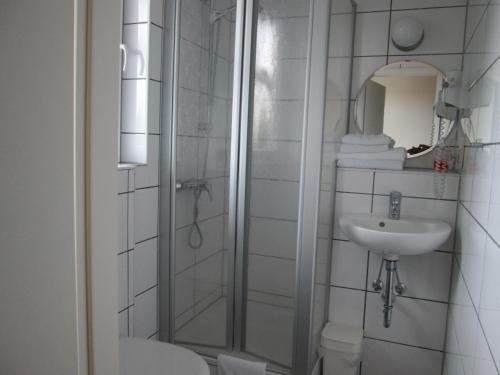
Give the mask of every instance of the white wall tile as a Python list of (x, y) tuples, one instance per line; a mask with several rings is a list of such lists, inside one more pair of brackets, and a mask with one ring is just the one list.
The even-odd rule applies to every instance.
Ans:
[(136, 243), (152, 237), (156, 236), (158, 232), (158, 188), (148, 188), (135, 191), (135, 239)]
[(363, 12), (382, 11), (386, 11), (390, 9), (391, 5), (391, 1), (389, 0), (358, 0), (356, 1), (357, 5), (357, 12)]
[(254, 141), (252, 148), (252, 177), (257, 178), (278, 179), (292, 181), (299, 181), (300, 176), (301, 154), (301, 142), (282, 142), (274, 141)]
[[(128, 208), (127, 239), (128, 244), (127, 249), (133, 249), (135, 245), (135, 219), (136, 221), (135, 212), (135, 192), (127, 193)], [(129, 173), (129, 184), (130, 182), (130, 178), (136, 174)]]
[(331, 2), (331, 12), (332, 14), (345, 13), (351, 13), (353, 10), (352, 3), (348, 0), (335, 0)]
[(128, 310), (125, 310), (118, 314), (119, 324), (119, 337), (127, 337), (128, 335), (128, 327), (129, 323), (128, 318)]
[(157, 288), (155, 287), (140, 295), (135, 298), (134, 315), (134, 336), (146, 338), (151, 336), (158, 330), (157, 315)]
[(376, 340), (364, 339), (362, 375), (385, 375), (389, 374), (408, 375), (441, 375), (441, 364), (443, 355), (441, 352), (406, 346)]
[(158, 270), (158, 264), (157, 260), (158, 256), (158, 243), (157, 238), (153, 238), (153, 239), (137, 244), (134, 253), (134, 293), (136, 295), (157, 284), (158, 282), (157, 274)]
[(253, 254), (266, 255), (291, 259), (296, 259), (296, 253), (297, 223), (288, 221), (268, 219), (264, 218), (250, 218), (249, 232), (249, 253)]
[(136, 188), (141, 188), (155, 186), (159, 185), (159, 155), (160, 135), (148, 135), (148, 164), (145, 166), (140, 166), (136, 167), (136, 180)]
[[(452, 255), (448, 253), (438, 252), (432, 252), (424, 255), (401, 257), (397, 264), (400, 278), (408, 287), (405, 296), (447, 302), (450, 288), (450, 279), (452, 260)], [(368, 278), (369, 282), (369, 289), (371, 290), (370, 282), (376, 279), (380, 264), (381, 258), (378, 254), (370, 253), (370, 269)]]
[[(401, 213), (402, 217), (409, 216), (442, 220), (450, 224), (452, 228), (452, 233), (446, 243), (441, 246), (441, 248), (435, 250), (443, 250), (450, 251), (452, 250), (457, 204), (456, 202), (451, 201), (417, 198), (411, 198), (403, 197), (401, 203)], [(388, 196), (374, 196), (373, 201), (373, 213), (386, 215), (388, 210)]]
[(472, 216), (459, 204), (459, 210), (457, 218), (457, 232), (455, 250), (462, 275), (467, 284), (468, 289), (475, 306), (479, 306), (479, 301), (481, 293), (483, 268), (485, 257), (487, 233), (483, 230)]
[(119, 194), (118, 197), (118, 246), (117, 252), (119, 253), (128, 250), (127, 236), (128, 224), (128, 194)]
[(277, 294), (285, 296), (293, 296), (295, 292), (295, 272), (296, 264), (294, 260), (283, 259), (254, 255), (249, 255), (248, 260), (248, 288), (253, 290)]
[[(424, 38), (420, 46), (413, 50), (407, 53), (399, 50), (390, 42), (389, 53), (402, 55), (406, 54), (457, 53), (462, 53), (463, 49), (463, 42), (465, 23), (466, 7), (459, 7), (457, 8), (446, 8), (426, 9), (406, 11), (397, 11), (392, 13), (391, 22), (391, 26), (400, 19), (404, 17), (410, 16), (417, 19), (423, 25), (425, 32)], [(443, 22), (443, 20), (453, 20), (453, 22)]]
[(350, 52), (352, 47), (352, 22), (353, 16), (350, 14), (341, 14), (337, 15), (332, 15), (330, 21), (329, 51), (329, 57), (346, 57), (350, 56)]
[[(306, 59), (292, 59), (290, 60), (279, 60), (278, 66), (276, 68), (276, 72), (275, 76), (271, 78), (270, 84), (275, 87), (274, 99), (303, 99), (305, 91)], [(295, 77), (292, 81), (289, 77)], [(257, 84), (256, 91), (259, 89)], [(257, 75), (257, 81), (259, 78)]]
[(117, 171), (118, 179), (118, 189), (117, 193), (124, 193), (128, 191), (128, 178), (129, 170), (127, 169), (122, 169)]
[(340, 192), (336, 194), (335, 201), (335, 223), (334, 230), (333, 234), (335, 239), (340, 239), (347, 240), (347, 239), (340, 229), (340, 227), (338, 224), (338, 219), (342, 214), (365, 213), (369, 214), (371, 212), (372, 196), (367, 194), (362, 194), (340, 193)]
[(391, 328), (384, 328), (383, 323), (383, 302), (380, 297), (380, 293), (367, 293), (365, 325), (365, 337), (385, 340), (393, 342), (439, 350), (443, 350), (445, 336), (447, 312), (447, 304), (443, 303), (400, 297), (395, 300), (392, 316)]
[(150, 0), (150, 21), (159, 26), (163, 26), (163, 0)]
[(485, 227), (487, 226), (491, 193), (491, 186), (493, 178), (494, 147), (486, 147), (477, 150), (475, 157), (471, 196), (471, 200), (468, 209), (478, 222)]
[(354, 55), (357, 56), (367, 56), (386, 55), (387, 53), (390, 12), (375, 12), (371, 13), (361, 13), (356, 16), (356, 31)]
[(194, 266), (181, 273), (175, 276), (175, 313), (176, 317), (180, 316), (183, 313), (189, 308), (194, 306), (194, 291), (195, 285)]
[(298, 210), (298, 202), (299, 184), (295, 182), (290, 182), (263, 180), (257, 180), (253, 179), (251, 183), (251, 191), (250, 212), (252, 216), (293, 220), (297, 220)]
[[(404, 196), (426, 198), (437, 198), (434, 189), (434, 174), (431, 172), (417, 173), (399, 172), (383, 172), (375, 171), (375, 179), (374, 194), (389, 195), (391, 191), (400, 191)], [(458, 175), (448, 174), (446, 177), (445, 190), (441, 199), (446, 199), (457, 200), (459, 184), (460, 179)]]
[(303, 102), (299, 101), (283, 101), (261, 100), (257, 97), (254, 102), (254, 121), (258, 121), (261, 125), (258, 130), (254, 129), (253, 139), (298, 140), (302, 140), (303, 116)]
[(488, 237), (485, 258), (483, 275), (482, 290), (480, 301), (479, 317), (482, 324), (489, 344), (496, 362), (499, 363), (500, 359), (500, 328), (498, 324), (500, 316), (500, 296), (498, 292), (498, 288), (500, 277), (498, 270), (500, 266), (500, 248)]
[(330, 304), (329, 321), (340, 324), (359, 327), (363, 327), (363, 320), (365, 297), (365, 293), (361, 291), (342, 288), (332, 287), (330, 289)]
[(195, 302), (199, 302), (216, 290), (221, 288), (222, 284), (222, 274), (223, 256), (222, 252), (219, 252), (195, 265)]
[(494, 163), (493, 161), (492, 173), (493, 175), (491, 181), (491, 192), (489, 202), (489, 208), (488, 210), (489, 214), (486, 228), (490, 234), (497, 243), (500, 243), (500, 146), (495, 146), (493, 151)]
[(124, 309), (129, 306), (128, 299), (128, 254), (124, 253), (119, 255), (118, 256), (118, 312)]
[(332, 250), (331, 273), (331, 285), (360, 289), (365, 289), (366, 285), (366, 277), (368, 258), (368, 251), (351, 242), (334, 240)]
[(349, 102), (348, 100), (327, 100), (325, 106), (325, 120), (323, 140), (325, 142), (340, 142), (342, 136), (346, 134), (347, 130), (347, 109)]
[(359, 193), (372, 194), (373, 188), (374, 172), (370, 170), (357, 170), (341, 168), (337, 168), (337, 174), (336, 189), (338, 192)]
[(348, 99), (349, 95), (350, 59), (346, 57), (342, 58), (329, 58), (328, 62), (327, 85), (327, 91), (326, 98), (329, 100), (344, 100)]
[(149, 80), (148, 85), (149, 90), (148, 101), (148, 134), (160, 134), (160, 116), (161, 110), (160, 106), (161, 88), (161, 84), (155, 81)]
[(150, 23), (150, 42), (149, 71), (149, 78), (159, 81), (162, 79), (161, 69), (162, 57), (162, 29)]
[[(277, 19), (273, 21), (274, 36), (277, 40), (277, 55), (281, 58), (307, 58), (308, 36), (309, 17), (295, 17), (293, 18), (285, 18)], [(267, 38), (268, 34), (263, 34), (263, 38)]]
[[(203, 144), (199, 146), (199, 160), (200, 170), (202, 165), (204, 165), (205, 159), (207, 164), (206, 175), (207, 178), (211, 178), (220, 177), (224, 176), (226, 172), (226, 158), (227, 154), (226, 145), (226, 139), (214, 138), (208, 138), (203, 140)], [(204, 149), (208, 146), (208, 150)]]

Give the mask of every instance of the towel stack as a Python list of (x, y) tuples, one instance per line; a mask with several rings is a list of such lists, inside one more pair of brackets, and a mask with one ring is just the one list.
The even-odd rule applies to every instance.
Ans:
[(355, 168), (386, 169), (391, 170), (402, 170), (406, 156), (406, 149), (401, 147), (393, 148), (394, 143), (393, 139), (386, 135), (382, 134), (378, 135), (348, 134), (343, 137), (340, 148), (340, 152), (337, 156), (338, 160), (336, 164), (340, 167)]

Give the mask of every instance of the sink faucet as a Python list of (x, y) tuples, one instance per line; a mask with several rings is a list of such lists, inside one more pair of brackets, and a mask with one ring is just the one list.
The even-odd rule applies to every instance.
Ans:
[(390, 193), (389, 202), (389, 209), (388, 218), (394, 220), (399, 220), (400, 218), (401, 202), (402, 193), (398, 191), (393, 191)]

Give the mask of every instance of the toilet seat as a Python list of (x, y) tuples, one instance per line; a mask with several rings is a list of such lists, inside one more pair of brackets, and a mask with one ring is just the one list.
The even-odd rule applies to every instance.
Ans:
[(171, 344), (138, 338), (122, 338), (119, 342), (120, 366), (120, 375), (209, 375), (209, 368), (206, 362), (198, 355), (190, 350)]

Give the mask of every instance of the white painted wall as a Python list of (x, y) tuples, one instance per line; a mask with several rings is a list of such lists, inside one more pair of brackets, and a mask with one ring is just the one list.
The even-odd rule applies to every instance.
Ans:
[(2, 0), (0, 4), (0, 168), (2, 172), (0, 191), (0, 373), (51, 375), (86, 374), (87, 370), (83, 282), (82, 278), (84, 249), (83, 232), (83, 89), (82, 80), (84, 43), (77, 51), (76, 44), (83, 42), (85, 7), (83, 1), (51, 0), (38, 1), (20, 0)]

